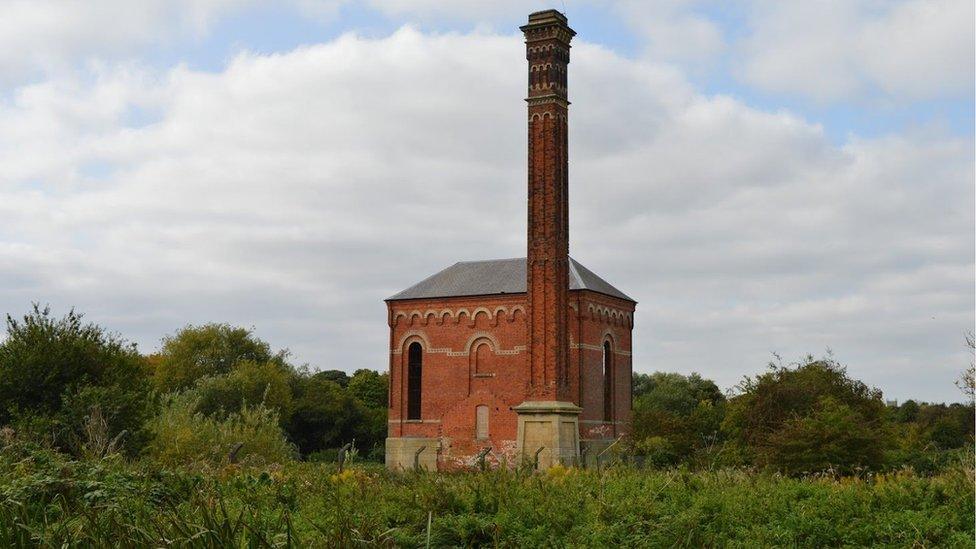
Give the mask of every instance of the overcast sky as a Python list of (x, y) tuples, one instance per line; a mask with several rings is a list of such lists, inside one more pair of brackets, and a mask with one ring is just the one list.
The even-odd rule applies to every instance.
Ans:
[(623, 1), (325, 0), (90, 0), (0, 0), (0, 311), (22, 316), (36, 300), (61, 313), (72, 307), (152, 353), (162, 338), (188, 323), (219, 321), (250, 327), (274, 346), (292, 349), (294, 361), (325, 369), (387, 368), (388, 336), (384, 298), (457, 261), (522, 256), (525, 248), (525, 51), (517, 27), (532, 9), (565, 9), (576, 31), (570, 68), (571, 125), (571, 249), (575, 258), (636, 299), (635, 370), (699, 372), (726, 388), (763, 369), (775, 351), (788, 361), (829, 350), (855, 375), (896, 399), (962, 400), (953, 383), (970, 361), (963, 337), (974, 325), (974, 17), (972, 0)]

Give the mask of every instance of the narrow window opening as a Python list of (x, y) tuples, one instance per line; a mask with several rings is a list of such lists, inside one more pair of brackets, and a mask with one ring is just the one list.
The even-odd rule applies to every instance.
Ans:
[(407, 420), (421, 420), (422, 390), (421, 386), (422, 378), (422, 357), (423, 353), (421, 345), (415, 341), (409, 346), (408, 353), (407, 399)]
[(489, 408), (485, 405), (480, 405), (476, 407), (476, 438), (480, 440), (484, 440), (489, 438)]
[(603, 346), (603, 368), (604, 390), (604, 422), (613, 422), (614, 401), (613, 403), (613, 366), (612, 349), (609, 341), (606, 341)]

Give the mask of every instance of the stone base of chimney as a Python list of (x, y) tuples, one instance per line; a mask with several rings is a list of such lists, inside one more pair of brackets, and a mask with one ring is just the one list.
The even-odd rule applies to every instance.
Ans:
[(579, 424), (578, 417), (583, 409), (570, 402), (560, 401), (526, 401), (512, 409), (518, 414), (517, 441), (517, 453), (522, 463), (536, 464), (540, 470), (557, 464), (572, 466), (579, 464)]

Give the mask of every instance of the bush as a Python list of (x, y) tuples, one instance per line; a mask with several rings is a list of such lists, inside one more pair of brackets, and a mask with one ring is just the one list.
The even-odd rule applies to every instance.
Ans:
[(82, 323), (82, 315), (71, 311), (61, 319), (53, 319), (49, 309), (35, 305), (32, 312), (19, 321), (7, 315), (7, 339), (0, 344), (0, 426), (10, 424), (15, 430), (44, 440), (62, 450), (76, 453), (80, 452), (79, 441), (87, 418), (96, 407), (105, 420), (108, 434), (114, 438), (125, 431), (125, 450), (135, 454), (145, 442), (144, 422), (153, 411), (153, 400), (144, 361), (133, 345), (95, 325)]
[(377, 371), (366, 369), (360, 369), (355, 372), (348, 382), (347, 389), (351, 394), (366, 406), (370, 408), (386, 409), (388, 402), (388, 394), (389, 376), (385, 373), (381, 374)]
[(270, 409), (275, 410), (283, 421), (287, 420), (291, 410), (292, 400), (290, 381), (291, 374), (288, 369), (275, 362), (265, 362), (261, 363), (246, 361), (239, 364), (230, 372), (222, 375), (205, 377), (197, 381), (195, 391), (198, 396), (196, 412), (223, 417), (229, 412), (237, 411), (247, 404), (261, 404)]
[(738, 447), (738, 452), (751, 462), (790, 473), (810, 472), (837, 468), (848, 472), (858, 468), (879, 469), (883, 464), (886, 445), (885, 428), (886, 410), (879, 391), (848, 377), (845, 369), (831, 359), (814, 360), (809, 356), (804, 363), (788, 367), (770, 365), (770, 371), (755, 378), (746, 378), (739, 386), (740, 394), (729, 402), (722, 426), (724, 431)]
[[(208, 416), (196, 411), (199, 397), (193, 390), (171, 397), (158, 416), (149, 423), (154, 437), (148, 448), (148, 456), (165, 465), (199, 466), (203, 465), (216, 466), (235, 461), (249, 465), (259, 465), (271, 463), (283, 463), (294, 458), (295, 450), (279, 426), (279, 418), (276, 412), (260, 404), (242, 406), (238, 411), (227, 414), (223, 417)], [(240, 443), (244, 445), (232, 456), (232, 452)]]
[(697, 374), (686, 376), (680, 374), (656, 372), (650, 375), (642, 374), (635, 375), (635, 386), (641, 388), (633, 406), (633, 451), (657, 465), (668, 465), (694, 459), (718, 441), (720, 427), (724, 411), (724, 397), (713, 381), (704, 379)]
[(829, 396), (824, 396), (807, 416), (788, 418), (769, 437), (766, 444), (756, 448), (757, 464), (775, 466), (786, 473), (795, 474), (832, 470), (845, 474), (853, 473), (860, 467), (880, 468), (883, 463), (883, 434), (871, 422), (865, 421), (859, 412)]
[(337, 448), (355, 440), (356, 446), (370, 453), (376, 445), (382, 445), (385, 439), (387, 426), (387, 408), (368, 408), (344, 388), (320, 375), (316, 374), (300, 378), (296, 383), (296, 393), (286, 431), (304, 456), (328, 448)]
[(283, 351), (276, 354), (272, 353), (269, 345), (254, 336), (251, 330), (224, 324), (213, 323), (200, 326), (187, 326), (172, 336), (164, 338), (161, 352), (152, 359), (154, 366), (153, 380), (160, 392), (168, 392), (190, 388), (200, 378), (226, 374), (239, 364), (247, 361), (258, 363), (274, 362), (284, 365), (287, 353)]

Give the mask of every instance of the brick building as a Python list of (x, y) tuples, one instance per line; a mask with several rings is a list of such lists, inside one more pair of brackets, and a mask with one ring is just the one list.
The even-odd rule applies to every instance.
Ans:
[(568, 116), (567, 71), (572, 31), (562, 13), (550, 10), (531, 14), (524, 27), (528, 63), (528, 245), (526, 258), (465, 262), (455, 264), (387, 299), (390, 334), (390, 387), (387, 465), (392, 468), (410, 468), (416, 461), (429, 469), (448, 469), (469, 465), (480, 450), (490, 446), (489, 461), (514, 463), (537, 456), (542, 467), (556, 462), (577, 463), (582, 452), (591, 457), (627, 429), (631, 408), (631, 339), (635, 301), (568, 256)]

